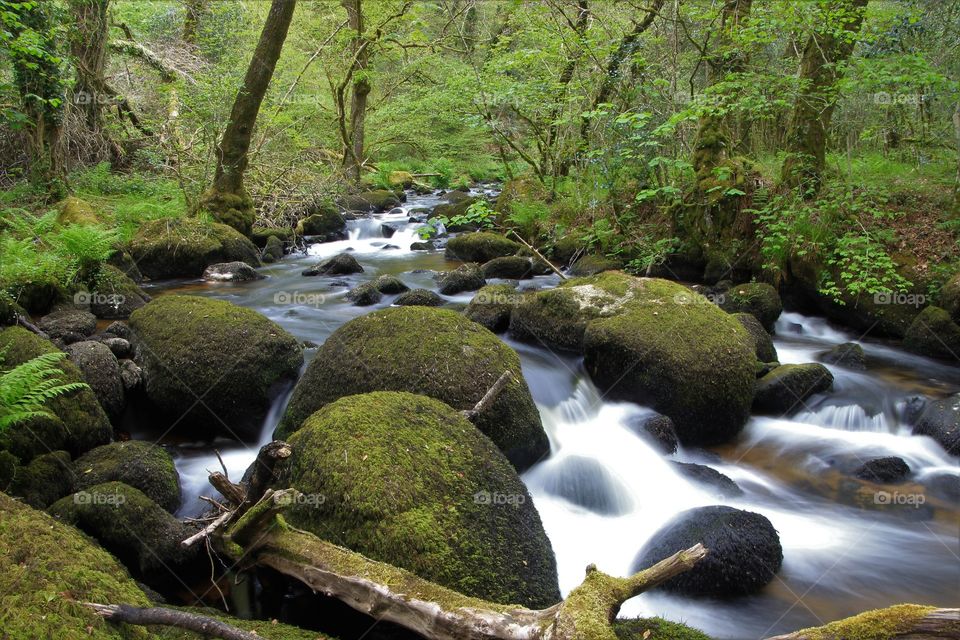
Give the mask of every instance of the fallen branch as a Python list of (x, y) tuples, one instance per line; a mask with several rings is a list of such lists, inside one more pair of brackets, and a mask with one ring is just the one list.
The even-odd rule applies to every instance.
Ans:
[(110, 48), (119, 53), (139, 59), (159, 72), (164, 82), (172, 82), (178, 77), (182, 77), (191, 84), (195, 84), (195, 80), (188, 74), (167, 64), (161, 57), (143, 45), (132, 40), (115, 40), (110, 42)]
[(16, 313), (16, 324), (45, 339), (49, 339), (49, 335), (43, 331), (37, 326), (30, 322), (25, 316)]
[(513, 377), (510, 371), (505, 371), (494, 384), (475, 405), (472, 409), (460, 411), (467, 420), (473, 421), (494, 402), (507, 383), (511, 381)]
[(219, 528), (225, 524), (234, 515), (234, 511), (226, 511), (205, 527), (200, 531), (181, 542), (182, 547), (190, 547), (198, 541), (207, 538)]
[(225, 640), (264, 640), (261, 636), (240, 629), (211, 617), (172, 609), (157, 607), (142, 608), (124, 604), (112, 605), (93, 603), (81, 603), (91, 608), (99, 615), (110, 622), (138, 625), (155, 625), (170, 626), (195, 632), (207, 637), (213, 637)]
[(567, 276), (560, 271), (553, 263), (548, 260), (535, 248), (524, 239), (515, 231), (511, 229), (512, 230), (508, 230), (507, 235), (512, 233), (524, 246), (530, 250), (541, 260), (550, 267), (550, 269), (556, 273), (561, 279), (566, 280)]
[(767, 640), (846, 640), (855, 636), (882, 637), (889, 640), (931, 640), (960, 638), (960, 609), (927, 607), (912, 605), (897, 605), (884, 609), (869, 611), (819, 627), (805, 629), (783, 635), (779, 635)]

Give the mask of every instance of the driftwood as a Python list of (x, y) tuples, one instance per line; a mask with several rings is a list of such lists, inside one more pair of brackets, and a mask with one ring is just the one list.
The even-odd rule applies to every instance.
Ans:
[(192, 631), (207, 637), (220, 638), (224, 640), (263, 640), (262, 637), (209, 617), (173, 609), (157, 607), (144, 608), (127, 605), (110, 605), (94, 603), (82, 603), (110, 622), (138, 625), (156, 625), (171, 626)]
[(947, 608), (919, 607), (915, 605), (897, 605), (889, 608), (867, 612), (819, 627), (811, 628), (766, 639), (770, 640), (846, 640), (856, 637), (882, 637), (886, 640), (931, 640), (960, 639), (960, 608)]
[(530, 250), (541, 260), (551, 268), (562, 280), (566, 280), (567, 276), (558, 268), (553, 263), (547, 259), (535, 248), (524, 239), (515, 231), (511, 229), (508, 231), (507, 235), (513, 234), (523, 245)]

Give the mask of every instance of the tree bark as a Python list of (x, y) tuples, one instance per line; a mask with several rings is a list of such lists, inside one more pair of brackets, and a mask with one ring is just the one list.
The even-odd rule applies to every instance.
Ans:
[(248, 67), (243, 84), (237, 94), (231, 113), (230, 120), (220, 141), (217, 168), (212, 187), (203, 197), (201, 205), (221, 221), (246, 234), (251, 230), (254, 216), (253, 203), (244, 186), (244, 173), (248, 165), (248, 153), (254, 128), (261, 104), (268, 88), (290, 26), (297, 0), (273, 0), (258, 43)]
[(787, 156), (781, 170), (781, 183), (792, 188), (800, 188), (805, 197), (812, 197), (820, 188), (825, 162), (825, 152), (829, 127), (837, 100), (837, 83), (841, 76), (841, 67), (853, 52), (856, 37), (860, 30), (868, 0), (832, 0), (820, 22), (821, 26), (809, 36), (801, 57), (800, 76), (801, 85), (788, 126), (786, 141)]
[(544, 146), (546, 154), (544, 162), (549, 172), (556, 176), (566, 175), (569, 169), (570, 159), (565, 157), (558, 148), (558, 140), (560, 131), (559, 120), (563, 107), (564, 99), (580, 58), (583, 54), (584, 44), (583, 40), (589, 23), (590, 11), (588, 0), (578, 0), (576, 4), (577, 16), (573, 29), (575, 39), (580, 47), (579, 51), (570, 53), (558, 79), (559, 91), (557, 97), (557, 102), (552, 109), (548, 121), (547, 133)]
[(182, 33), (182, 39), (186, 42), (196, 45), (197, 43), (198, 28), (206, 11), (207, 0), (185, 0), (185, 12)]
[(365, 37), (365, 24), (362, 5), (362, 0), (342, 0), (342, 5), (347, 12), (349, 28), (354, 32), (351, 47), (353, 58), (351, 69), (352, 84), (348, 134), (344, 138), (343, 167), (346, 173), (358, 185), (361, 178), (361, 169), (364, 161), (365, 121), (368, 97), (371, 90), (371, 85), (366, 73), (370, 57), (370, 44)]
[(98, 133), (102, 132), (102, 108), (108, 93), (105, 89), (105, 69), (107, 62), (108, 20), (109, 0), (70, 0), (69, 4), (76, 27), (70, 38), (70, 47), (77, 73), (74, 95), (84, 114), (87, 126), (91, 132)]

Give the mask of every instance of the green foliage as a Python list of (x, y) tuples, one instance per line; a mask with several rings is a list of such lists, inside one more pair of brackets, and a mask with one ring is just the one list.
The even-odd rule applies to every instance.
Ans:
[(510, 212), (506, 219), (511, 225), (515, 226), (521, 235), (530, 240), (535, 239), (549, 219), (551, 212), (545, 202), (516, 200), (510, 204)]
[[(63, 371), (55, 365), (67, 356), (65, 352), (51, 352), (36, 357), (6, 371), (0, 371), (0, 432), (25, 421), (40, 417), (53, 417), (52, 413), (45, 408), (46, 402), (62, 395), (87, 388), (88, 384), (76, 382), (63, 384), (62, 379)], [(3, 362), (4, 352), (0, 352), (0, 367)]]
[(471, 204), (463, 214), (451, 216), (438, 216), (430, 219), (426, 225), (418, 230), (418, 234), (423, 240), (435, 236), (441, 223), (444, 227), (459, 226), (474, 226), (479, 230), (485, 230), (495, 228), (496, 213), (485, 199), (481, 199)]
[(101, 263), (105, 262), (115, 251), (116, 244), (119, 239), (119, 233), (114, 230), (104, 228), (98, 225), (69, 225), (48, 237), (48, 243), (67, 265), (68, 272), (81, 276), (89, 277), (96, 274)]
[(628, 272), (644, 275), (653, 267), (663, 264), (669, 256), (675, 252), (680, 244), (680, 239), (673, 237), (656, 239), (651, 237), (645, 236), (633, 245), (633, 252), (636, 256), (628, 261), (624, 268)]
[(848, 233), (837, 240), (833, 252), (827, 260), (828, 265), (836, 267), (839, 274), (839, 283), (829, 276), (825, 278), (821, 291), (825, 295), (831, 296), (835, 301), (843, 303), (841, 296), (844, 292), (855, 295), (863, 293), (870, 294), (906, 291), (913, 284), (897, 272), (897, 266), (886, 251), (869, 235), (854, 233)]

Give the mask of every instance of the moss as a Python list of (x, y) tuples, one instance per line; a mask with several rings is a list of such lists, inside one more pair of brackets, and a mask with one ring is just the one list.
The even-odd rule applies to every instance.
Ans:
[(779, 294), (774, 287), (765, 283), (746, 283), (732, 287), (724, 293), (721, 308), (730, 313), (746, 312), (754, 316), (768, 332), (773, 330), (774, 324), (783, 309)]
[(302, 351), (296, 339), (262, 314), (228, 302), (191, 296), (167, 295), (160, 297), (132, 314), (129, 322), (140, 347), (147, 396), (151, 401), (185, 427), (207, 433), (225, 431), (224, 435), (237, 437), (246, 434), (257, 434), (271, 403), (271, 386), (296, 377), (303, 362)]
[(485, 276), (477, 264), (464, 264), (453, 270), (438, 273), (436, 277), (439, 293), (445, 295), (454, 295), (466, 291), (474, 291), (482, 288), (485, 284)]
[(555, 560), (534, 505), (519, 477), (501, 453), (453, 408), (437, 400), (408, 393), (380, 392), (345, 397), (315, 413), (290, 440), (293, 450), (289, 471), (291, 484), (306, 495), (323, 496), (323, 500), (299, 504), (288, 513), (291, 524), (376, 559), (403, 567), (422, 577), (471, 596), (534, 607), (548, 606), (559, 600)]
[(613, 271), (621, 269), (623, 266), (622, 261), (604, 256), (590, 255), (584, 255), (571, 265), (570, 270), (570, 275), (578, 277), (594, 275), (606, 271)]
[[(444, 218), (451, 219), (455, 217), (464, 215), (471, 206), (481, 199), (471, 196), (440, 204), (435, 207), (432, 212), (431, 218)], [(456, 224), (448, 223), (446, 229), (450, 232), (474, 231), (479, 227), (474, 223)]]
[(753, 403), (754, 410), (761, 413), (778, 414), (798, 410), (804, 406), (803, 402), (812, 395), (829, 390), (833, 383), (833, 376), (825, 366), (819, 363), (781, 365), (772, 370), (757, 381), (755, 397)]
[(104, 620), (79, 602), (125, 603), (137, 606), (150, 606), (148, 599), (114, 558), (75, 529), (57, 522), (45, 514), (0, 494), (0, 591), (3, 595), (3, 604), (0, 608), (0, 627), (6, 637), (67, 640), (129, 640), (150, 638), (150, 633), (144, 628), (125, 625), (115, 625)]
[(465, 311), (466, 317), (494, 332), (502, 332), (508, 328), (512, 311), (518, 302), (523, 298), (513, 285), (503, 284), (498, 285), (488, 285), (480, 289), (468, 305)]
[(350, 321), (335, 331), (322, 346), (295, 389), (277, 432), (277, 437), (282, 439), (294, 431), (316, 410), (343, 396), (381, 390), (416, 392), (438, 399), (457, 409), (471, 409), (506, 370), (515, 376), (488, 409), (477, 418), (476, 425), (520, 468), (525, 468), (542, 457), (550, 449), (537, 410), (522, 374), (518, 355), (486, 329), (452, 311), (420, 306), (405, 306), (384, 309)]
[(342, 208), (348, 211), (385, 211), (397, 206), (402, 202), (394, 191), (385, 190), (373, 190), (342, 198), (339, 203)]
[[(812, 640), (887, 640), (910, 630), (923, 618), (937, 608), (933, 607), (909, 604), (901, 604), (882, 609), (868, 611), (852, 617), (830, 623), (820, 627), (805, 629), (797, 633)], [(955, 633), (960, 633), (960, 622), (954, 622), (951, 629)]]
[(280, 261), (284, 255), (284, 249), (283, 242), (275, 236), (271, 235), (267, 239), (263, 250), (261, 254), (261, 260), (265, 263), (272, 263)]
[[(275, 620), (255, 620), (241, 619), (230, 615), (220, 610), (207, 607), (174, 607), (183, 611), (216, 619), (245, 631), (251, 632), (265, 640), (336, 640), (319, 632), (302, 629), (295, 626), (279, 623)], [(151, 627), (152, 636), (158, 640), (208, 640), (209, 636), (171, 627)]]
[(658, 617), (617, 620), (613, 625), (614, 632), (619, 640), (710, 640), (709, 636), (698, 630), (681, 623), (674, 622)]
[(513, 203), (527, 203), (531, 202), (544, 203), (548, 201), (549, 194), (543, 184), (537, 180), (535, 176), (526, 175), (508, 181), (504, 184), (496, 203), (495, 209), (498, 213), (509, 214), (513, 212)]
[(254, 267), (260, 266), (257, 249), (250, 240), (229, 226), (216, 223), (208, 223), (196, 218), (154, 220), (143, 224), (130, 243), (130, 253), (145, 276), (152, 278), (199, 277), (207, 266), (216, 263), (242, 261)]
[(414, 289), (409, 291), (402, 293), (393, 301), (393, 304), (399, 306), (416, 306), (437, 307), (445, 304), (445, 300), (434, 292), (427, 289)]
[(939, 301), (941, 307), (947, 311), (955, 322), (960, 323), (960, 273), (957, 273), (944, 284), (941, 290)]
[(223, 192), (211, 188), (201, 196), (200, 209), (210, 213), (216, 221), (232, 228), (245, 236), (251, 232), (255, 216), (254, 202), (247, 192), (242, 190), (238, 193)]
[(160, 446), (144, 441), (116, 442), (93, 449), (76, 460), (72, 466), (72, 474), (76, 479), (76, 489), (80, 490), (109, 481), (118, 481), (138, 489), (166, 510), (172, 512), (178, 508), (180, 501), (179, 475), (170, 454)]
[(93, 293), (90, 306), (91, 312), (99, 318), (110, 319), (125, 319), (135, 310), (145, 305), (151, 299), (138, 285), (121, 270), (111, 265), (103, 265), (100, 270), (93, 287)]
[(929, 306), (916, 317), (904, 336), (903, 344), (906, 349), (921, 355), (955, 361), (960, 360), (960, 327), (953, 320), (947, 311), (938, 307)]
[(73, 474), (71, 468), (70, 455), (65, 451), (57, 451), (35, 457), (27, 466), (17, 468), (9, 488), (9, 494), (23, 499), (25, 503), (36, 508), (45, 508), (65, 495), (71, 493), (73, 485)]
[(90, 203), (79, 198), (71, 196), (57, 203), (56, 208), (58, 212), (57, 219), (57, 223), (64, 226), (72, 224), (98, 224), (102, 221)]
[(16, 324), (18, 317), (27, 317), (27, 313), (25, 309), (17, 303), (11, 295), (5, 291), (0, 291), (0, 326), (7, 326)]
[(484, 278), (525, 279), (531, 278), (536, 275), (543, 275), (542, 271), (538, 267), (530, 258), (519, 256), (502, 256), (504, 257), (495, 258), (487, 262), (481, 266)]
[(774, 362), (778, 361), (778, 355), (773, 340), (754, 315), (747, 313), (733, 313), (732, 315), (745, 329), (749, 335), (758, 361), (762, 363)]
[(494, 233), (488, 232), (477, 232), (473, 233), (465, 233), (450, 239), (446, 247), (445, 256), (449, 259), (456, 259), (468, 262), (475, 262), (484, 263), (498, 257), (514, 255), (521, 248), (520, 244)]
[(266, 246), (269, 237), (275, 237), (283, 243), (289, 243), (293, 241), (295, 236), (294, 230), (286, 227), (258, 227), (254, 226), (251, 231), (250, 236), (251, 241), (258, 247), (262, 248)]
[(332, 206), (322, 207), (319, 211), (299, 221), (296, 230), (297, 235), (322, 236), (332, 239), (339, 237), (345, 237), (346, 222), (343, 216)]
[(407, 171), (391, 171), (388, 176), (388, 183), (391, 187), (408, 188), (412, 187), (415, 181), (413, 174)]
[[(94, 447), (108, 442), (113, 434), (109, 420), (92, 390), (87, 388), (57, 398), (48, 402), (47, 406), (57, 419), (41, 418), (13, 427), (0, 434), (0, 449), (8, 450), (16, 455), (25, 463), (39, 453), (57, 449), (66, 449), (73, 455), (78, 455)], [(13, 367), (42, 354), (59, 351), (52, 343), (20, 327), (10, 327), (0, 332), (0, 351), (5, 352), (3, 367)], [(84, 378), (76, 365), (66, 359), (56, 365), (65, 373), (61, 378), (64, 383), (84, 382)]]

